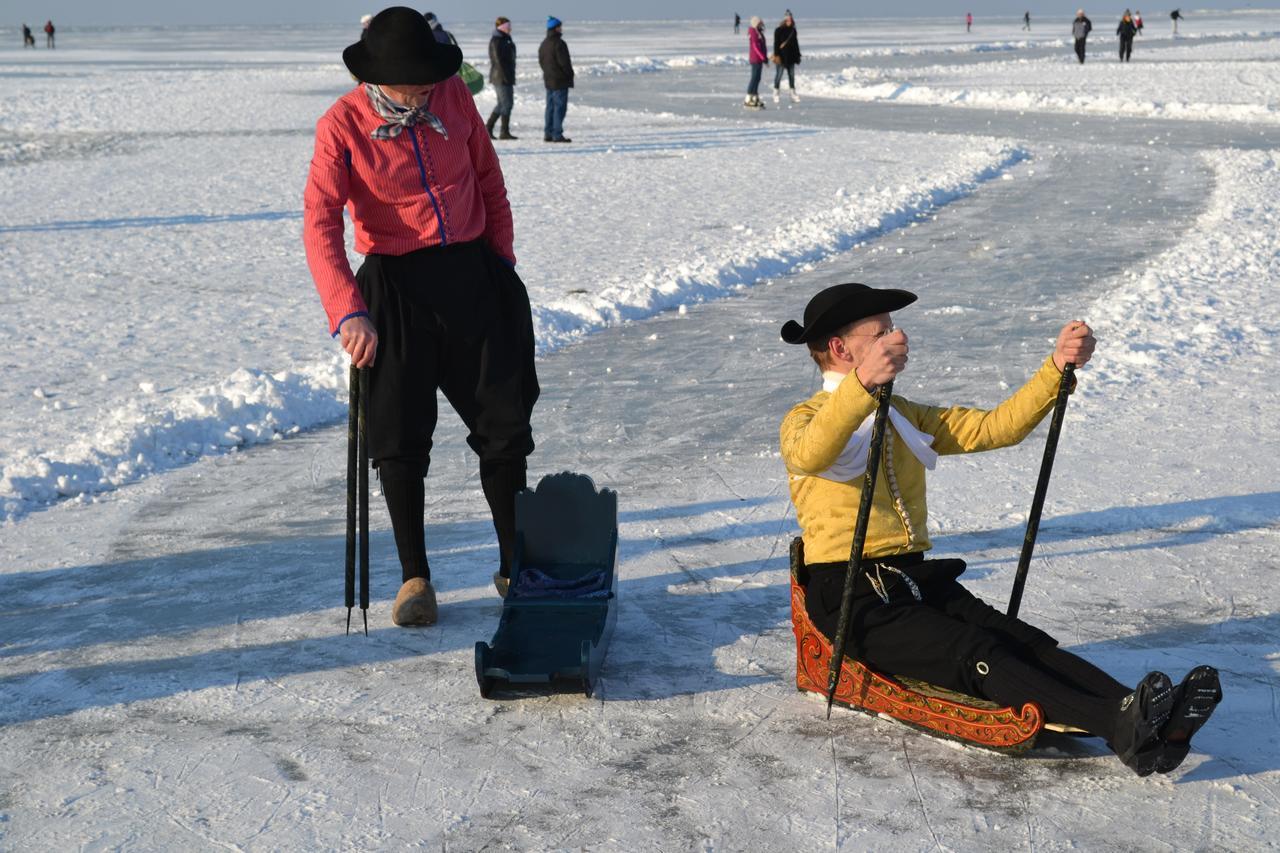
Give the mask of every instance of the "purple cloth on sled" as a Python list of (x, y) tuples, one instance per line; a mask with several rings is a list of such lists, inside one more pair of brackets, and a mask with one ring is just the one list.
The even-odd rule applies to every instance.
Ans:
[(518, 576), (518, 582), (514, 592), (520, 597), (579, 598), (606, 598), (608, 594), (606, 573), (601, 569), (581, 576), (567, 579), (557, 579), (533, 567), (521, 567)]

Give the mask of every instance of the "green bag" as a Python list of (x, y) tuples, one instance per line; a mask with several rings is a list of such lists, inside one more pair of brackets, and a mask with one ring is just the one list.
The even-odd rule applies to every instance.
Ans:
[(478, 94), (484, 87), (484, 75), (471, 65), (469, 63), (463, 62), (458, 73), (473, 95)]

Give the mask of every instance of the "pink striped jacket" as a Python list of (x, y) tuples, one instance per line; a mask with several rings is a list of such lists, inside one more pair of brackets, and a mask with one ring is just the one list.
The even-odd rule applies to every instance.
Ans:
[(355, 231), (355, 249), (362, 254), (402, 255), (421, 248), (482, 239), (498, 254), (514, 265), (512, 216), (497, 155), (465, 83), (456, 76), (438, 85), (430, 96), (430, 106), (449, 132), (447, 140), (423, 122), (388, 140), (374, 140), (369, 134), (384, 121), (374, 111), (361, 84), (338, 100), (317, 122), (315, 150), (304, 195), (304, 243), (308, 264), (334, 335), (347, 317), (368, 313), (346, 255), (343, 234), (343, 207), (348, 209)]

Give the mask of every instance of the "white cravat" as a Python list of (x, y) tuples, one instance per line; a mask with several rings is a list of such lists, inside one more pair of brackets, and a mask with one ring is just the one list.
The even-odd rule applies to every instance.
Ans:
[[(865, 474), (874, 418), (874, 413), (869, 415), (855, 431), (833, 464), (816, 476), (835, 481), (847, 482)], [(935, 437), (917, 429), (894, 407), (890, 406), (888, 416), (895, 430), (907, 448), (927, 469), (934, 470), (939, 455), (930, 447)], [(823, 390), (833, 394), (847, 375), (826, 370), (823, 374)]]

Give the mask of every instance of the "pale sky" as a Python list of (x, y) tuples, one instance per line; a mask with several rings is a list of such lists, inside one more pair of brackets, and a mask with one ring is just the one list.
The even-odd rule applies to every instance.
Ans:
[[(500, 14), (519, 20), (537, 19), (551, 12), (564, 20), (671, 19), (730, 19), (735, 10), (743, 15), (777, 16), (789, 6), (798, 17), (959, 16), (970, 10), (978, 20), (984, 15), (1013, 16), (1030, 9), (1034, 18), (1071, 17), (1079, 1), (1047, 3), (1026, 0), (922, 0), (906, 3), (889, 0), (708, 0), (535, 0), (425, 0), (426, 5), (407, 4), (422, 11), (433, 11), (445, 21), (486, 21)], [(62, 26), (115, 24), (347, 23), (358, 19), (362, 13), (378, 11), (384, 5), (364, 0), (173, 0), (0, 0), (0, 20), (4, 25), (50, 18)], [(1190, 14), (1194, 9), (1280, 8), (1280, 0), (1260, 0), (1256, 2), (1195, 0), (1182, 8)], [(1127, 0), (1121, 0), (1106, 7), (1085, 3), (1101, 13), (1122, 11)], [(1146, 16), (1153, 19), (1176, 4), (1165, 2), (1162, 7), (1149, 6)]]

